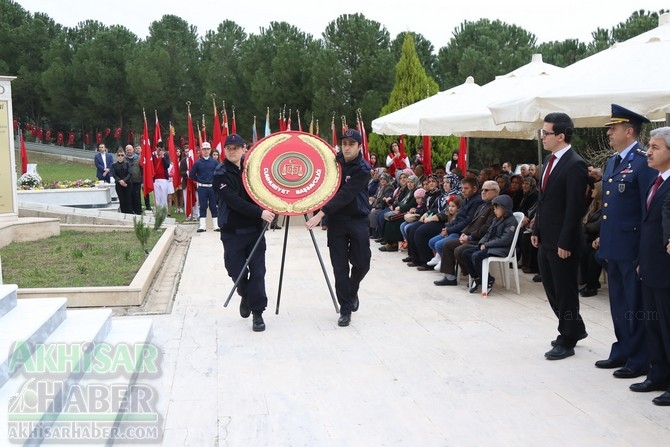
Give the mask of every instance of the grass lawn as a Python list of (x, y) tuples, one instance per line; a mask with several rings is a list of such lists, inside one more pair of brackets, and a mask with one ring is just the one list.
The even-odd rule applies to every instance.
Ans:
[[(93, 162), (85, 163), (66, 160), (57, 156), (35, 152), (28, 151), (28, 159), (30, 164), (37, 163), (37, 171), (45, 184), (57, 181), (72, 181), (89, 179), (96, 180), (96, 169)], [(16, 160), (20, 168), (20, 152), (16, 150)]]
[[(111, 286), (128, 286), (147, 257), (133, 231), (102, 232), (62, 231), (60, 236), (31, 242), (13, 243), (0, 249), (0, 256), (2, 260), (2, 274), (4, 283), (17, 284), (22, 288), (58, 287)], [(37, 171), (45, 183), (60, 181), (72, 181), (88, 179), (95, 179), (95, 168), (92, 162), (86, 163), (65, 160), (60, 157), (36, 152), (28, 152), (29, 163), (37, 163)], [(148, 246), (151, 250), (163, 233), (152, 231)], [(185, 221), (184, 213), (176, 214), (172, 213), (178, 222)], [(20, 161), (20, 153), (16, 150), (16, 160)]]
[[(37, 241), (13, 243), (0, 249), (3, 281), (6, 284), (17, 284), (21, 288), (103, 286), (128, 286), (147, 257), (133, 231), (118, 231), (98, 233), (66, 230), (57, 236)], [(148, 248), (153, 248), (163, 232), (151, 231)]]

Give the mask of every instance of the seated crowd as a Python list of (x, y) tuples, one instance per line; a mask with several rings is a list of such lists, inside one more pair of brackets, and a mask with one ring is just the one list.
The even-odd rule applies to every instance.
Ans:
[[(370, 205), (370, 238), (382, 245), (378, 249), (383, 252), (407, 251), (407, 255), (402, 261), (420, 271), (436, 271), (442, 273), (442, 278), (434, 281), (436, 286), (449, 286), (458, 284), (457, 272), (472, 279), (468, 286), (470, 293), (475, 293), (483, 287), (490, 293), (495, 282), (495, 277), (481, 278), (482, 260), (490, 256), (506, 256), (509, 252), (517, 225), (521, 226), (517, 244), (517, 260), (523, 272), (533, 274), (533, 281), (541, 282), (537, 264), (537, 249), (531, 244), (531, 236), (539, 194), (538, 189), (540, 168), (533, 164), (521, 164), (514, 174), (510, 163), (496, 164), (478, 171), (469, 170), (465, 174), (456, 165), (457, 151), (444, 169), (436, 169), (432, 174), (424, 175), (425, 169), (415, 158), (412, 163), (397, 152), (397, 146), (393, 143), (390, 150), (398, 156), (388, 158), (389, 167), (376, 167), (372, 172), (368, 190)], [(596, 295), (600, 286), (599, 279), (602, 269), (596, 259), (592, 244), (599, 234), (602, 170), (589, 165), (590, 185), (585, 197), (591, 202), (584, 218), (584, 247), (580, 267), (580, 294), (584, 297)], [(516, 211), (524, 215), (519, 223), (513, 215)]]

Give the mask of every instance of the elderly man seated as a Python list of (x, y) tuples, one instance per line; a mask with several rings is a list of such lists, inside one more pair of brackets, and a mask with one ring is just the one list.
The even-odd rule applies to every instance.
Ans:
[(453, 239), (448, 241), (443, 245), (441, 271), (445, 276), (440, 280), (434, 281), (434, 284), (440, 286), (457, 284), (456, 271), (456, 261), (460, 265), (462, 275), (468, 275), (472, 272), (467, 271), (467, 265), (463, 260), (462, 253), (466, 248), (477, 245), (480, 239), (485, 235), (495, 216), (493, 211), (492, 200), (499, 195), (500, 191), (499, 186), (496, 181), (487, 181), (482, 184), (481, 195), (483, 202), (476, 211), (472, 219), (462, 231), (458, 239)]

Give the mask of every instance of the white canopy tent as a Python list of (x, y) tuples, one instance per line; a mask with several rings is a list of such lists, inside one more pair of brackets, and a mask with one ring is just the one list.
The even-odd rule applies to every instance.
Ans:
[(481, 88), (480, 86), (475, 83), (473, 77), (469, 76), (464, 83), (398, 110), (382, 117), (372, 120), (372, 132), (383, 135), (424, 135), (419, 128), (419, 119), (423, 116), (436, 114), (441, 112), (453, 102), (463, 97), (469, 97)]
[(423, 115), (420, 120), (420, 131), (425, 135), (454, 135), (472, 137), (522, 139), (532, 139), (536, 137), (536, 130), (523, 128), (516, 129), (495, 123), (491, 113), (487, 106), (491, 102), (507, 98), (516, 97), (529, 89), (547, 85), (556, 74), (562, 72), (562, 68), (543, 62), (541, 54), (533, 54), (531, 62), (505, 75), (499, 76), (494, 80), (484, 85), (477, 91), (467, 97), (459, 97), (460, 102), (450, 104), (437, 114)]
[(517, 130), (495, 123), (487, 105), (494, 101), (517, 96), (530, 88), (546, 85), (552, 77), (563, 69), (543, 62), (541, 54), (535, 54), (529, 63), (480, 87), (475, 84), (471, 77), (463, 84), (372, 121), (372, 129), (374, 133), (389, 135), (406, 135), (457, 136), (494, 138), (531, 139), (536, 138), (536, 131), (523, 127)]
[(611, 114), (611, 103), (616, 103), (654, 120), (662, 120), (670, 110), (670, 83), (668, 75), (668, 56), (670, 52), (670, 13), (660, 16), (658, 27), (577, 62), (566, 68), (556, 77), (548, 88), (533, 88), (510, 100), (500, 100), (488, 106), (496, 123), (518, 131), (537, 129), (547, 113), (562, 111), (573, 117), (576, 127), (599, 127), (605, 125)]

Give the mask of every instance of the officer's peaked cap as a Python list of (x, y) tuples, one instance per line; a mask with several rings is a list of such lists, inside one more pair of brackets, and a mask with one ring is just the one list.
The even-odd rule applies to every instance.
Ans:
[(641, 115), (616, 104), (611, 104), (611, 118), (609, 122), (604, 125), (610, 127), (615, 124), (627, 123), (634, 126), (639, 127), (644, 123), (648, 123), (651, 121), (645, 117)]

